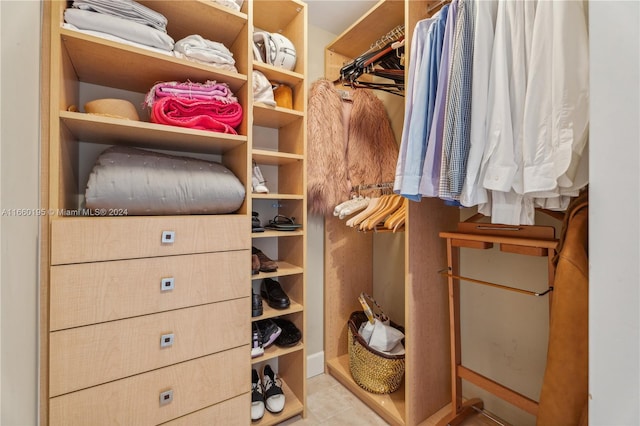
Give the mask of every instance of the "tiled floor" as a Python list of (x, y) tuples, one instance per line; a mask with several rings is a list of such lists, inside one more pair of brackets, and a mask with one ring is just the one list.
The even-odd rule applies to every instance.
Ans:
[[(307, 383), (307, 418), (303, 419), (298, 416), (279, 424), (283, 426), (387, 426), (388, 424), (365, 404), (344, 387), (334, 378), (327, 374), (323, 374), (309, 379)], [(494, 422), (482, 415), (476, 415), (461, 423), (466, 426), (475, 426), (506, 425), (506, 423)], [(448, 405), (426, 421), (425, 426), (435, 426), (439, 420), (445, 417), (451, 411)]]
[(323, 374), (309, 379), (307, 383), (307, 418), (296, 417), (282, 423), (280, 425), (308, 426), (315, 425), (330, 426), (384, 426), (389, 425), (336, 380), (328, 374)]

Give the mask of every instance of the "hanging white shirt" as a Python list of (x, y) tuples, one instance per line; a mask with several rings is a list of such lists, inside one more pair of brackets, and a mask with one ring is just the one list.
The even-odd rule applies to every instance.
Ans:
[(538, 3), (534, 27), (534, 34), (530, 66), (535, 72), (529, 74), (527, 97), (525, 103), (523, 158), (524, 164), (524, 192), (539, 197), (550, 198), (573, 194), (586, 185), (588, 178), (587, 162), (582, 157), (587, 149), (589, 110), (589, 77), (588, 34), (585, 10), (582, 1), (554, 1)]
[(470, 128), (470, 148), (467, 161), (466, 176), (460, 196), (460, 203), (464, 206), (469, 207), (489, 202), (487, 192), (480, 182), (480, 168), (486, 142), (486, 125), (488, 105), (493, 103), (489, 96), (489, 77), (491, 70), (492, 55), (495, 32), (495, 27), (498, 5), (498, 0), (477, 1), (476, 9), (472, 79), (471, 117)]
[(489, 85), (489, 97), (493, 97), (493, 103), (488, 105), (487, 122), (487, 139), (481, 169), (481, 181), (484, 188), (492, 191), (492, 203), (491, 210), (492, 222), (508, 224), (534, 224), (534, 211), (533, 200), (523, 196), (522, 161), (522, 149), (524, 106), (527, 88), (527, 80), (536, 4), (532, 1), (501, 1), (498, 5), (492, 63)]

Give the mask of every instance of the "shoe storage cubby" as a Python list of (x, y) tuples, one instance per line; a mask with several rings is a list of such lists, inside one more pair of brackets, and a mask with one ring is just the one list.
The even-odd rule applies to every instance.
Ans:
[[(224, 44), (234, 56), (236, 72), (65, 27), (63, 14), (72, 1), (43, 2), (43, 88), (47, 102), (43, 103), (42, 191), (46, 193), (48, 214), (42, 218), (40, 313), (40, 425), (126, 424), (210, 424), (243, 425), (250, 424), (251, 321), (249, 281), (256, 285), (267, 276), (279, 281), (291, 299), (291, 306), (282, 312), (266, 307), (262, 318), (285, 316), (304, 332), (305, 234), (306, 212), (305, 179), (306, 125), (306, 12), (304, 3), (293, 1), (244, 1), (240, 12), (211, 1), (137, 1), (167, 18), (167, 33), (176, 41), (193, 34)], [(220, 162), (236, 175), (246, 190), (246, 197), (235, 213), (217, 215), (90, 216), (83, 206), (88, 176), (99, 153), (112, 146), (125, 146)], [(156, 82), (225, 82), (242, 107), (243, 117), (235, 135), (153, 123), (143, 100)], [(266, 415), (259, 424), (274, 424), (305, 411), (305, 352), (303, 339), (296, 347), (270, 350), (261, 359), (273, 365), (282, 381), (287, 400), (284, 411), (276, 416)], [(297, 64), (293, 72), (253, 61), (252, 36), (254, 26), (290, 37), (297, 49)], [(292, 109), (253, 105), (252, 69), (259, 69), (271, 80), (292, 87)], [(140, 121), (85, 113), (84, 103), (101, 97), (131, 100), (140, 117)], [(259, 236), (251, 233), (251, 212), (257, 209), (264, 225), (278, 214), (296, 218), (303, 227), (293, 232), (268, 231)], [(280, 265), (277, 272), (252, 275), (249, 266), (252, 245), (260, 248)], [(252, 194), (252, 162), (262, 167), (269, 181), (270, 194)], [(219, 318), (225, 318), (224, 326), (212, 328)]]
[(279, 215), (292, 219), (302, 227), (294, 230), (269, 230), (252, 234), (252, 245), (278, 264), (278, 270), (274, 272), (261, 272), (251, 277), (252, 290), (259, 295), (262, 281), (266, 278), (276, 280), (290, 299), (290, 306), (285, 309), (274, 309), (263, 299), (263, 314), (252, 321), (280, 317), (291, 321), (302, 333), (302, 340), (292, 347), (279, 347), (274, 344), (265, 349), (264, 355), (252, 359), (253, 366), (260, 372), (265, 362), (272, 366), (281, 380), (286, 399), (285, 408), (281, 413), (275, 414), (266, 411), (264, 417), (254, 424), (271, 426), (296, 415), (305, 415), (306, 381), (305, 317), (306, 221), (306, 109), (307, 102), (306, 83), (307, 13), (305, 4), (295, 0), (279, 1), (256, 1), (250, 3), (250, 15), (255, 29), (281, 34), (292, 42), (296, 51), (296, 63), (292, 71), (253, 60), (253, 69), (262, 72), (271, 83), (287, 85), (291, 89), (292, 99), (291, 109), (281, 106), (271, 107), (256, 103), (253, 107), (253, 125), (251, 129), (251, 162), (259, 167), (266, 182), (269, 193), (251, 193), (251, 210), (257, 213), (263, 227)]

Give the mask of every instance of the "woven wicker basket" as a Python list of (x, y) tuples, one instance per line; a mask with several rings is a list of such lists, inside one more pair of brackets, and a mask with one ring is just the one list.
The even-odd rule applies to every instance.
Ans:
[[(405, 355), (389, 355), (370, 348), (358, 332), (360, 325), (368, 320), (363, 311), (357, 311), (352, 313), (348, 322), (348, 350), (350, 370), (353, 378), (358, 385), (369, 392), (380, 394), (386, 394), (394, 392), (400, 387), (405, 371)], [(391, 321), (390, 325), (404, 333), (404, 328)]]

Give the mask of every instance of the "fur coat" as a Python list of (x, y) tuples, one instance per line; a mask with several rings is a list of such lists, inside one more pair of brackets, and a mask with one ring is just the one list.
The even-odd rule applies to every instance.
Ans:
[(331, 214), (335, 206), (349, 198), (353, 186), (394, 181), (398, 149), (384, 105), (369, 89), (360, 89), (353, 91), (351, 103), (344, 102), (330, 81), (322, 79), (313, 83), (310, 90), (308, 113), (308, 176), (307, 189), (310, 212), (325, 215)]

